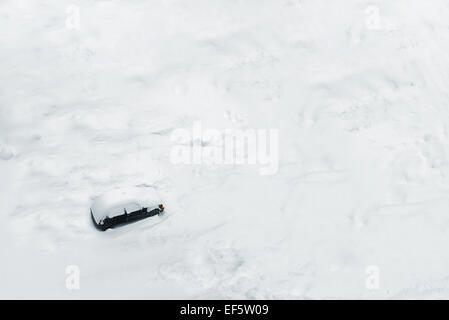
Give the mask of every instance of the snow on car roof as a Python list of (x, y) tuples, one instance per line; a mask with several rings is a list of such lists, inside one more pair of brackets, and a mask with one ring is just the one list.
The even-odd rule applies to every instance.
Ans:
[(156, 207), (162, 203), (155, 189), (151, 187), (129, 187), (112, 190), (103, 194), (94, 199), (91, 208), (94, 217), (97, 221), (106, 217), (107, 216), (112, 217), (123, 214), (125, 210), (129, 213), (144, 208), (152, 208)]

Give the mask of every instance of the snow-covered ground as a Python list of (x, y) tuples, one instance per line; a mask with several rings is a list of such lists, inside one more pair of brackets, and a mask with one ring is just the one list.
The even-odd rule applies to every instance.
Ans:
[[(0, 178), (0, 298), (232, 298), (243, 299), (364, 298), (449, 298), (449, 2), (445, 0), (221, 0), (109, 0), (1, 0), (0, 5)], [(255, 165), (176, 164), (169, 158), (175, 144), (171, 134), (182, 128), (189, 130), (197, 123), (212, 129), (274, 129), (279, 131), (278, 172), (262, 176)], [(102, 233), (92, 227), (89, 209), (93, 198), (111, 189), (145, 184), (156, 188), (166, 207), (166, 215)], [(79, 289), (65, 286), (73, 266), (79, 267)]]

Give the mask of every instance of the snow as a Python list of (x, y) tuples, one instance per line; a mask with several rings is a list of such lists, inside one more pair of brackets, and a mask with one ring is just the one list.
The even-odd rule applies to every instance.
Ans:
[(158, 207), (162, 202), (154, 188), (145, 186), (133, 186), (131, 187), (115, 189), (104, 193), (93, 199), (91, 206), (92, 213), (96, 221), (99, 221), (107, 217), (111, 218), (116, 216), (121, 215), (125, 212), (129, 213), (141, 210), (142, 208), (146, 208), (150, 211)]
[[(313, 0), (150, 0), (69, 1), (5, 0), (0, 2), (0, 166), (2, 211), (0, 229), (0, 298), (56, 298), (60, 299), (121, 298), (154, 299), (177, 298), (291, 299), (362, 298), (449, 298), (449, 125), (448, 92), (449, 4), (446, 0), (355, 0), (335, 1)], [(279, 160), (276, 174), (261, 175), (256, 165), (173, 164), (170, 158), (173, 131), (180, 129), (190, 130), (196, 121), (208, 129), (277, 129), (279, 133)], [(158, 224), (147, 220), (102, 233), (92, 227), (89, 209), (94, 198), (108, 191), (142, 184), (156, 189), (167, 210)], [(79, 290), (66, 288), (67, 266), (79, 266)], [(374, 270), (379, 286), (370, 286)]]

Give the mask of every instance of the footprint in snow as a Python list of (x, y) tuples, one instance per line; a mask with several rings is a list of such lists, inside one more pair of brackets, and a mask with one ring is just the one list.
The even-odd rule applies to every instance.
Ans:
[(2, 144), (0, 144), (0, 159), (5, 161), (9, 160), (15, 156), (15, 153), (12, 147), (7, 146)]

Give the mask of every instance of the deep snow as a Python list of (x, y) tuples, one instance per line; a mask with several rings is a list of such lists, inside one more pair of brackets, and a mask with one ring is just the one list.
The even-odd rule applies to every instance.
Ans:
[[(449, 298), (449, 89), (449, 3), (445, 0), (335, 0), (191, 0), (114, 0), (108, 1), (4, 0), (0, 2), (0, 188), (0, 298), (328, 298)], [(195, 120), (210, 128), (279, 129), (279, 168), (277, 174), (262, 176), (254, 166), (175, 165), (170, 161), (171, 135), (178, 128), (191, 128)], [(101, 233), (92, 228), (89, 209), (93, 198), (111, 189), (145, 184), (156, 188), (166, 207), (166, 215), (157, 223), (146, 221)], [(80, 266), (80, 290), (66, 289), (67, 265)], [(370, 265), (379, 270), (379, 288), (375, 290), (366, 285)]]

